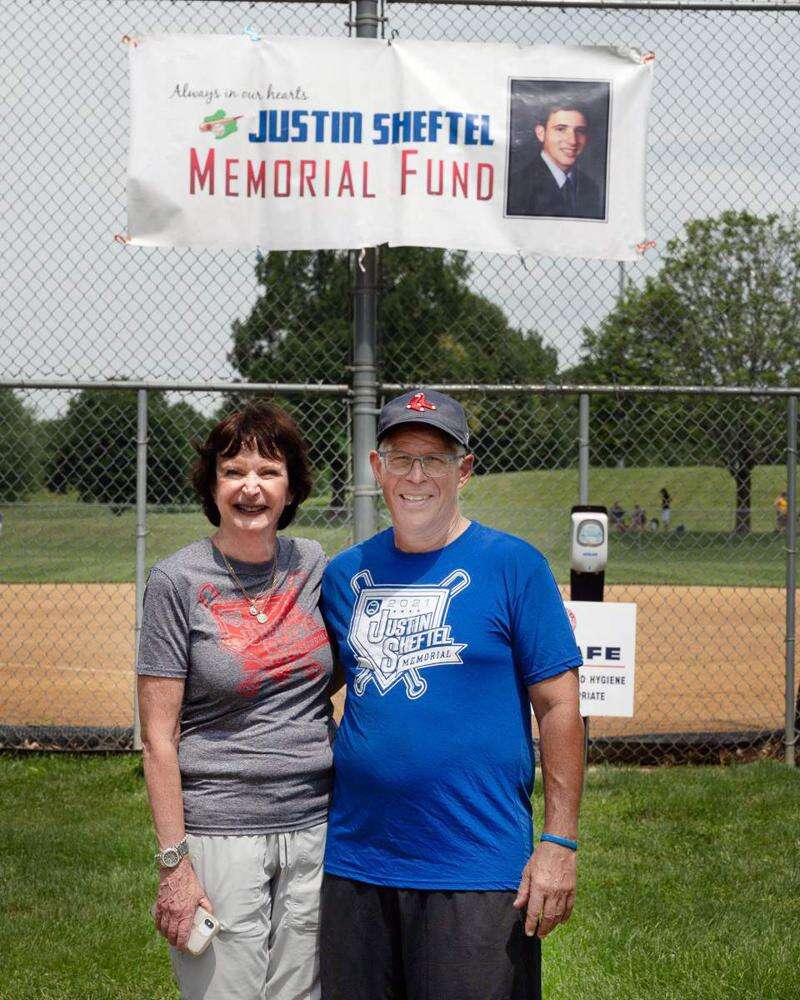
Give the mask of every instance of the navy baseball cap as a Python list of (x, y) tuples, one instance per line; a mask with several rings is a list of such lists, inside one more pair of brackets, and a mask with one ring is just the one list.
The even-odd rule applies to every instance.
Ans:
[(380, 411), (377, 434), (378, 442), (391, 430), (402, 425), (419, 424), (437, 429), (448, 435), (465, 448), (469, 448), (469, 430), (464, 409), (459, 402), (447, 395), (432, 389), (417, 388), (410, 390), (386, 403)]

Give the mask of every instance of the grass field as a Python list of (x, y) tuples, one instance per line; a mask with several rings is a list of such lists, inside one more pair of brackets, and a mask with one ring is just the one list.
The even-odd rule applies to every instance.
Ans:
[[(732, 534), (734, 489), (732, 477), (723, 469), (695, 467), (660, 469), (592, 469), (590, 480), (591, 500), (609, 505), (617, 498), (628, 512), (638, 500), (651, 516), (658, 514), (657, 490), (665, 484), (674, 498), (673, 526), (683, 525), (684, 531), (613, 535), (607, 582), (612, 583), (663, 583), (707, 585), (782, 586), (785, 578), (785, 539), (774, 531), (773, 499), (785, 485), (782, 467), (756, 468), (753, 479), (753, 533), (743, 539)], [(7, 582), (129, 582), (134, 576), (135, 517), (131, 510), (117, 516), (105, 508), (81, 504), (73, 498), (42, 495), (32, 504), (5, 507), (5, 525), (0, 541), (0, 580)], [(468, 515), (526, 538), (544, 551), (560, 581), (568, 580), (568, 513), (578, 494), (577, 469), (527, 472), (475, 477), (465, 492), (464, 507)], [(148, 515), (147, 562), (152, 563), (210, 530), (201, 513), (152, 511)], [(318, 502), (306, 505), (292, 530), (319, 539), (330, 555), (350, 543), (348, 522), (331, 520)]]
[[(800, 960), (800, 870), (798, 866), (800, 798), (800, 775), (773, 761), (726, 768), (638, 770), (596, 769), (588, 774), (582, 824), (579, 901), (571, 924), (556, 930), (545, 944), (545, 997), (550, 1000), (795, 1000), (800, 997), (797, 970)], [(154, 892), (153, 843), (139, 761), (135, 757), (5, 756), (0, 756), (0, 906), (3, 912), (0, 970), (0, 999), (9, 1000), (174, 1000), (166, 951), (152, 929), (147, 910)], [(541, 812), (541, 798), (537, 793), (534, 811)]]

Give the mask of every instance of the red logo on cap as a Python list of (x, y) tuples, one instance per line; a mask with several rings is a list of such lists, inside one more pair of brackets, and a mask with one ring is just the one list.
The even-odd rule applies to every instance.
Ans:
[(426, 400), (423, 392), (419, 392), (413, 396), (406, 406), (407, 409), (414, 410), (421, 412), (425, 410), (435, 410), (437, 409), (436, 405), (431, 403)]

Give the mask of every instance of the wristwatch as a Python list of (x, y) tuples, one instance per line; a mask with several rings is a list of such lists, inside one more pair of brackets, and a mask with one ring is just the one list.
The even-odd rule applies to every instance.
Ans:
[(188, 855), (189, 851), (187, 839), (185, 837), (181, 842), (176, 845), (167, 847), (162, 851), (156, 853), (155, 858), (157, 864), (161, 867), (172, 869), (176, 867), (184, 857)]

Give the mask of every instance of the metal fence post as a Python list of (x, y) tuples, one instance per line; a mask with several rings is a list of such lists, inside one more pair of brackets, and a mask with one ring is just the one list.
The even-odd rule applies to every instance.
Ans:
[(148, 394), (146, 389), (139, 389), (137, 393), (137, 433), (136, 440), (137, 452), (136, 475), (136, 554), (135, 577), (135, 648), (134, 671), (133, 720), (133, 750), (142, 750), (135, 667), (142, 625), (142, 608), (145, 582), (147, 498), (147, 454), (148, 432)]
[(786, 710), (784, 743), (786, 764), (794, 767), (795, 760), (796, 720), (800, 706), (795, 699), (795, 610), (796, 588), (797, 524), (797, 444), (798, 396), (789, 396), (787, 408), (787, 484), (788, 518), (786, 528), (786, 589), (785, 700)]
[[(353, 396), (352, 416), (353, 462), (353, 506), (354, 540), (358, 542), (371, 537), (377, 529), (376, 492), (369, 462), (369, 453), (375, 444), (377, 407), (377, 249), (365, 248), (356, 255), (354, 290), (354, 340), (352, 390)], [(380, 21), (378, 14), (378, 0), (357, 0), (355, 23), (357, 37), (377, 38)]]
[(589, 504), (589, 421), (590, 405), (588, 393), (581, 393), (579, 397), (579, 453), (578, 457), (579, 463), (579, 495), (578, 504), (583, 505)]
[[(590, 440), (589, 436), (590, 402), (588, 393), (580, 393), (579, 398), (579, 433), (578, 437), (579, 505), (587, 505), (589, 501), (589, 452)], [(585, 769), (588, 764), (590, 741), (590, 719), (586, 715), (583, 719), (584, 729), (584, 784), (585, 782)]]

